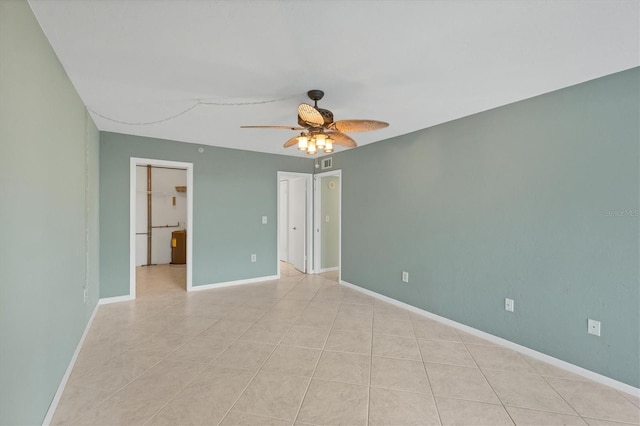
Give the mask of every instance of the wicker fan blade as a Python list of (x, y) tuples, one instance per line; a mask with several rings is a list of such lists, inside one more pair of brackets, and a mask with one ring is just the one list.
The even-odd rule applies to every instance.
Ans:
[(324, 119), (321, 113), (314, 107), (310, 105), (302, 103), (298, 107), (298, 114), (301, 119), (305, 122), (312, 126), (322, 126), (324, 123)]
[(340, 132), (348, 133), (353, 132), (360, 132), (376, 130), (384, 128), (388, 126), (389, 124), (385, 122), (372, 120), (341, 120), (336, 122), (335, 122), (333, 127)]
[(285, 148), (287, 148), (296, 145), (298, 142), (298, 136), (296, 136), (291, 138), (282, 146)]
[(298, 130), (303, 130), (305, 129), (301, 127), (287, 126), (265, 126), (257, 125), (255, 126), (239, 126), (242, 128), (252, 128), (277, 129), (282, 129), (300, 131)]
[(342, 133), (338, 132), (326, 132), (327, 135), (331, 137), (334, 141), (334, 145), (338, 145), (347, 147), (352, 148), (357, 147), (356, 142), (350, 137)]

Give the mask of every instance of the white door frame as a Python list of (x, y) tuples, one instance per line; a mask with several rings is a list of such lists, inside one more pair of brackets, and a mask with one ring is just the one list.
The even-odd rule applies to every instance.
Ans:
[(278, 171), (276, 184), (277, 192), (277, 200), (276, 204), (277, 210), (276, 230), (277, 238), (276, 256), (277, 268), (277, 278), (281, 277), (279, 254), (281, 245), (279, 228), (280, 220), (280, 181), (289, 177), (301, 177), (305, 179), (307, 193), (306, 202), (306, 240), (305, 246), (306, 256), (305, 265), (307, 274), (314, 273), (313, 268), (313, 207), (313, 174), (309, 173), (300, 173), (294, 172)]
[(187, 207), (187, 230), (186, 249), (187, 253), (186, 260), (186, 291), (192, 291), (192, 253), (193, 221), (193, 163), (181, 162), (153, 159), (130, 157), (130, 248), (130, 290), (129, 299), (136, 299), (136, 209), (137, 205), (136, 176), (137, 178), (136, 167), (139, 165), (147, 165), (180, 169), (186, 169), (187, 197), (186, 201)]
[(323, 222), (321, 216), (321, 192), (319, 186), (320, 178), (330, 176), (338, 176), (339, 180), (338, 189), (338, 260), (338, 273), (340, 279), (341, 271), (341, 248), (342, 240), (341, 236), (342, 228), (342, 182), (341, 169), (319, 173), (314, 175), (314, 261), (315, 273), (327, 272), (321, 268), (321, 231)]
[[(277, 257), (281, 261), (289, 262), (288, 233), (288, 226), (282, 226), (283, 223), (288, 225), (288, 211), (289, 201), (288, 197), (289, 185), (289, 180), (284, 180), (279, 182), (279, 192), (277, 197), (278, 199), (279, 217), (277, 214), (276, 218), (278, 221), (277, 230), (280, 243), (278, 247), (279, 252)], [(286, 196), (286, 200), (283, 200), (285, 197), (283, 194), (283, 186), (286, 190)], [(280, 249), (284, 251), (284, 253), (280, 253)], [(282, 202), (286, 201), (286, 204)], [(283, 243), (283, 239), (286, 241)]]

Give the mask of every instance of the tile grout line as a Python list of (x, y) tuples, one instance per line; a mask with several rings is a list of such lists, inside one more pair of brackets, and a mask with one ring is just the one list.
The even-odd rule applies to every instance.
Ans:
[[(567, 404), (575, 413), (576, 415), (582, 419), (584, 418), (582, 416), (575, 407), (566, 400), (562, 394), (558, 391), (556, 389), (547, 379), (546, 377), (540, 374), (540, 376), (545, 383)], [(531, 366), (536, 372), (535, 367), (531, 365)], [(525, 362), (527, 362), (528, 364), (528, 362), (525, 358)]]
[(484, 379), (495, 395), (503, 409), (513, 424), (516, 425), (516, 421), (513, 418), (511, 414), (508, 410), (507, 407), (496, 391), (494, 387), (487, 378), (484, 372), (480, 367), (473, 354), (468, 348), (466, 342), (460, 338), (460, 333), (454, 329), (454, 330), (460, 339), (467, 352), (475, 363), (478, 370)]
[(416, 335), (415, 331), (414, 322), (409, 314), (411, 327), (416, 343), (417, 348), (418, 346), (418, 351), (420, 355), (421, 363), (426, 376), (428, 385), (431, 392), (431, 396), (438, 418), (441, 426), (443, 423), (442, 418), (440, 412), (433, 389), (426, 367), (423, 355), (422, 356), (422, 351), (419, 344), (418, 344)]
[[(300, 412), (305, 400), (312, 381), (314, 377), (321, 358), (325, 351), (326, 344), (328, 340), (338, 315), (340, 308), (339, 308), (337, 313), (333, 320), (323, 344), (322, 348), (320, 350), (320, 354), (315, 364), (314, 369), (309, 378), (309, 381), (305, 390), (299, 406), (293, 421), (292, 424), (295, 424), (298, 419)], [(339, 304), (342, 305), (342, 302)]]
[[(158, 414), (178, 396), (182, 392), (198, 378), (200, 374), (210, 367), (213, 362), (219, 357), (234, 343), (238, 340), (240, 336), (233, 340), (226, 346), (224, 350), (214, 357), (212, 360), (205, 364), (204, 368), (197, 373), (190, 381), (175, 394), (164, 404), (158, 410), (154, 412), (144, 424), (145, 425), (149, 424), (157, 414)], [(168, 355), (167, 356), (171, 355), (181, 347), (187, 344), (190, 340), (179, 347)], [(187, 362), (189, 361), (180, 360), (176, 362)], [(215, 323), (211, 325), (212, 327)]]
[[(174, 395), (159, 409), (153, 413), (150, 417), (144, 424), (145, 425), (152, 421), (154, 417), (158, 414), (183, 391), (197, 379), (201, 373), (211, 366), (229, 347), (239, 340), (242, 335), (254, 325), (272, 309), (280, 301), (294, 288), (300, 283), (298, 282), (292, 289), (286, 292), (282, 298), (278, 299), (278, 301), (262, 315), (257, 319), (253, 321), (252, 325), (248, 327), (244, 330), (234, 339), (229, 343), (222, 352), (221, 352), (205, 365), (205, 367), (201, 370), (179, 391)], [(198, 335), (203, 333), (208, 329), (212, 327), (220, 321), (225, 320), (226, 316), (216, 321), (200, 333)], [(180, 346), (170, 353), (167, 357), (192, 340), (194, 340), (197, 335), (192, 339)], [(242, 391), (240, 395), (244, 392), (253, 379), (257, 373), (251, 377), (246, 387)], [(222, 417), (220, 422), (222, 422), (228, 413), (228, 412)], [(234, 321), (243, 322), (242, 320), (226, 320), (229, 321)], [(244, 303), (237, 306), (237, 309), (244, 305)], [(259, 372), (260, 367), (261, 369), (262, 364), (258, 369)], [(236, 400), (232, 406), (235, 405)], [(270, 353), (268, 358), (270, 357), (271, 353)]]
[(374, 330), (375, 314), (375, 306), (376, 302), (375, 299), (372, 307), (371, 324), (371, 338), (369, 350), (369, 380), (367, 390), (367, 411), (366, 424), (369, 425), (371, 416), (371, 391), (372, 381), (373, 359)]
[(71, 420), (71, 424), (75, 424), (90, 412), (102, 405), (108, 401), (121, 391), (127, 386), (132, 383), (152, 368), (153, 368), (163, 361), (163, 359), (159, 359), (156, 363), (140, 374), (136, 376), (131, 380), (113, 392), (106, 398), (90, 408), (86, 412), (79, 416)]
[[(142, 372), (134, 377), (128, 382), (116, 390), (111, 393), (103, 400), (94, 405), (83, 414), (70, 420), (74, 423), (79, 421), (91, 411), (110, 400), (114, 396), (143, 375), (163, 361), (168, 359), (169, 356), (180, 348), (196, 338), (201, 332), (192, 337), (179, 346), (168, 354), (163, 357), (157, 357), (158, 361)], [(83, 376), (99, 368), (106, 363), (118, 357), (131, 352), (138, 352), (132, 347), (128, 347), (126, 350), (112, 357), (95, 367), (84, 373)], [(145, 423), (147, 423), (161, 410), (191, 383), (198, 376), (196, 375), (191, 381), (175, 395), (157, 411), (153, 413), (149, 419)], [(149, 313), (149, 315), (159, 315), (177, 305), (181, 302), (175, 302), (168, 306), (158, 310), (159, 311)], [(149, 340), (164, 331), (164, 329), (148, 334), (143, 341)], [(204, 371), (220, 354), (208, 363), (204, 364), (204, 368), (200, 372)], [(80, 387), (101, 391), (102, 389), (84, 386)], [(219, 319), (215, 319), (214, 323), (210, 325), (207, 329), (219, 322)], [(202, 364), (182, 360), (178, 362), (187, 362), (193, 364)], [(129, 302), (135, 309), (135, 300)], [(139, 320), (139, 322), (149, 321), (149, 319)], [(178, 335), (183, 333), (174, 333)], [(236, 338), (232, 343), (235, 342)]]
[[(214, 357), (207, 363), (205, 364), (204, 368), (197, 373), (193, 378), (164, 404), (158, 410), (154, 412), (144, 424), (145, 425), (149, 424), (157, 414), (158, 414), (168, 405), (183, 391), (197, 379), (201, 373), (211, 366), (232, 344), (239, 340), (243, 333), (251, 327), (249, 327), (241, 333), (226, 346), (224, 350)], [(208, 329), (212, 327), (225, 318), (223, 317), (212, 324), (200, 333), (195, 336), (168, 354), (163, 360), (168, 359), (169, 356), (178, 350), (183, 346), (195, 339), (199, 335), (203, 333)], [(189, 362), (184, 360), (179, 360), (176, 362)], [(226, 321), (232, 321), (231, 319)], [(239, 307), (243, 305), (239, 305)]]
[[(127, 386), (132, 383), (148, 371), (167, 359), (172, 354), (188, 343), (194, 340), (199, 335), (209, 328), (213, 326), (220, 321), (225, 319), (226, 315), (221, 318), (216, 319), (211, 325), (201, 332), (193, 336), (168, 354), (163, 357), (157, 357), (160, 359), (157, 362), (109, 395), (109, 396), (92, 407), (89, 411), (90, 411), (100, 406), (122, 390)], [(144, 424), (148, 424), (154, 417), (172, 401), (198, 377), (197, 373), (192, 380), (191, 380), (156, 411), (151, 416)], [(200, 373), (206, 369), (235, 342), (239, 340), (246, 330), (245, 330), (228, 344), (223, 351), (207, 363), (204, 363), (204, 368), (198, 372)], [(151, 312), (150, 315), (159, 315), (164, 312), (169, 310), (173, 307), (178, 305), (181, 302), (176, 302), (156, 312)], [(117, 357), (129, 352), (136, 352), (136, 349), (130, 347), (123, 352), (110, 358), (105, 363)], [(278, 303), (297, 286), (305, 278), (303, 277), (296, 283), (297, 284), (284, 294), (282, 298), (277, 299)], [(144, 341), (149, 340), (154, 336), (163, 332), (163, 329), (149, 335)], [(256, 324), (259, 320), (261, 318), (268, 313), (275, 304), (263, 314), (263, 315), (253, 322), (252, 326)], [(73, 419), (75, 423), (88, 413), (83, 413), (85, 414)], [(182, 362), (196, 364), (202, 364), (183, 360), (179, 360), (176, 362)], [(99, 365), (90, 370), (90, 372), (100, 367)], [(245, 305), (242, 303), (236, 307), (238, 307)], [(183, 317), (187, 317), (190, 315), (186, 315)], [(247, 328), (247, 330), (252, 327), (251, 326)], [(183, 333), (175, 333), (179, 335)], [(134, 305), (135, 307), (135, 301), (133, 301)]]
[[(280, 343), (292, 328), (304, 311), (303, 309), (295, 318), (297, 318), (292, 323), (287, 330), (280, 339), (275, 345), (274, 348), (260, 365), (245, 387), (242, 390), (218, 423), (220, 425), (234, 408), (238, 401), (246, 391), (255, 378), (260, 372), (262, 368), (271, 357), (275, 351), (278, 347)], [(279, 300), (284, 300), (284, 298), (300, 284), (306, 278), (302, 277), (302, 279), (296, 283), (296, 285), (286, 292), (284, 296)], [(269, 312), (274, 308), (271, 308), (263, 315), (254, 322), (254, 325)], [(313, 298), (308, 300), (305, 306), (305, 310), (307, 308)], [(251, 415), (251, 413), (245, 413)]]

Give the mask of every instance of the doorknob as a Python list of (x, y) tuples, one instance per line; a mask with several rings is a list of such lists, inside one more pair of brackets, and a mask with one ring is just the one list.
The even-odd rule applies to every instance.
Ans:
[(291, 229), (295, 230), (298, 228), (294, 227)]

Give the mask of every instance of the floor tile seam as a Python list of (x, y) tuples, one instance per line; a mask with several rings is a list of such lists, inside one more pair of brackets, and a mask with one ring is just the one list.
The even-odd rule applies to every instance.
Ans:
[(640, 423), (631, 423), (625, 422), (618, 420), (605, 419), (591, 416), (578, 416), (582, 419), (588, 424), (589, 424), (586, 420), (586, 419), (597, 420), (602, 420), (616, 424), (618, 424), (621, 426), (636, 426), (640, 424)]
[[(473, 361), (480, 370), (482, 370), (482, 368), (480, 364), (469, 348), (468, 345), (470, 344), (463, 342), (462, 343), (464, 346), (464, 348), (467, 352)], [(512, 370), (506, 370), (496, 369), (494, 370), (505, 371), (514, 371)], [(535, 370), (533, 367), (529, 366), (534, 372), (535, 374)], [(485, 380), (489, 381), (485, 375)], [(530, 365), (526, 362), (525, 360), (525, 364)], [(488, 370), (493, 370), (490, 368), (488, 368)], [(484, 372), (482, 374), (484, 377)]]
[[(197, 374), (184, 386), (177, 392), (158, 410), (152, 414), (145, 424), (151, 421), (156, 414), (158, 413), (172, 401), (174, 400), (177, 395), (178, 395), (196, 379), (200, 373), (210, 366), (210, 365), (214, 363), (216, 359), (222, 355), (228, 348), (230, 346), (234, 343), (239, 340), (242, 335), (241, 334), (231, 341), (231, 342), (222, 352), (212, 359), (209, 363), (205, 364), (202, 370)], [(273, 349), (265, 360), (256, 371), (246, 385), (234, 402), (229, 410), (227, 410), (221, 420), (222, 422), (224, 419), (235, 405), (239, 399), (246, 390), (246, 389), (267, 361), (271, 356), (279, 344), (276, 344)], [(264, 317), (264, 315), (272, 309), (268, 309), (262, 316), (256, 320), (254, 320), (252, 325), (246, 329), (247, 330), (257, 323), (260, 318)], [(178, 350), (181, 347), (185, 345), (188, 341), (182, 345), (181, 345), (169, 354), (167, 356)], [(293, 326), (292, 324), (287, 331), (288, 333)], [(194, 340), (197, 335), (190, 339), (189, 341)], [(283, 336), (279, 342), (285, 337)], [(246, 332), (246, 330), (242, 333)]]
[[(437, 394), (433, 393), (434, 398), (445, 398), (458, 400), (463, 401), (482, 403), (504, 407), (507, 406), (503, 405), (499, 398), (496, 397), (497, 400), (489, 401), (482, 399), (470, 397), (464, 397), (456, 395), (446, 394)], [(538, 411), (544, 411), (543, 409)]]
[[(576, 381), (583, 382), (589, 382), (593, 383), (592, 381), (586, 378), (577, 379), (575, 378), (569, 378), (558, 376), (548, 374), (544, 374), (538, 371), (538, 370), (532, 362), (528, 359), (530, 357), (526, 357), (521, 355), (521, 357), (536, 373), (537, 374), (544, 378), (546, 377), (553, 378), (560, 378), (560, 379)], [(551, 384), (547, 382), (551, 387)]]
[(373, 318), (373, 312), (371, 315), (364, 313), (366, 314), (358, 313), (354, 313), (346, 311), (339, 310), (338, 312), (337, 310), (337, 316), (340, 316), (350, 318), (348, 319), (367, 320)]
[(421, 359), (415, 358), (409, 358), (400, 356), (382, 355), (375, 353), (372, 354), (372, 355), (379, 358), (385, 358), (397, 360), (406, 361), (422, 362)]
[(207, 369), (209, 364), (202, 364), (203, 368), (198, 371), (189, 381), (172, 395), (164, 404), (151, 414), (147, 420), (142, 424), (145, 425), (149, 424), (154, 417), (159, 413), (169, 404), (180, 394), (192, 383), (199, 377), (201, 373)]
[[(379, 389), (398, 392), (403, 392), (421, 395), (425, 395), (429, 396), (434, 397), (433, 393), (417, 391), (412, 389), (385, 386), (381, 385), (371, 385), (368, 387), (375, 389)], [(359, 385), (357, 386), (361, 386), (363, 385)]]
[(338, 353), (344, 354), (355, 355), (367, 356), (371, 357), (370, 353), (356, 352), (348, 351), (344, 350), (332, 349), (331, 348), (327, 349), (326, 347), (322, 350), (323, 352)]
[[(280, 339), (274, 346), (272, 350), (262, 363), (258, 367), (255, 372), (242, 390), (238, 395), (231, 405), (231, 406), (224, 414), (221, 419), (218, 423), (219, 426), (233, 409), (239, 400), (256, 377), (273, 354), (281, 342), (291, 329), (293, 327), (293, 323)], [(311, 380), (309, 377), (309, 384)], [(295, 417), (293, 422), (295, 424)]]
[(428, 361), (423, 361), (424, 364), (432, 364), (445, 365), (451, 367), (459, 367), (480, 370), (480, 368), (476, 365), (470, 365), (456, 364), (449, 362), (436, 361), (432, 361), (426, 360)]
[(415, 336), (409, 335), (404, 335), (388, 333), (383, 333), (378, 331), (372, 330), (372, 335), (377, 335), (393, 337), (406, 338), (414, 338), (415, 340)]
[(409, 361), (422, 362), (422, 359), (414, 358), (408, 358), (400, 356), (381, 355), (379, 354), (373, 353), (373, 349), (372, 351), (372, 357), (374, 356), (380, 358), (384, 358), (402, 360)]
[(369, 303), (359, 303), (351, 301), (344, 302), (344, 298), (342, 303), (345, 303), (353, 305), (364, 306), (371, 306), (371, 304)]
[(153, 364), (149, 367), (142, 371), (136, 375), (123, 385), (114, 390), (110, 390), (102, 388), (96, 386), (80, 385), (73, 385), (87, 389), (96, 390), (102, 392), (106, 392), (110, 395), (105, 399), (107, 399), (119, 392), (124, 388), (133, 382), (137, 379), (160, 363), (166, 359), (162, 358), (157, 358), (158, 360)]
[[(87, 348), (91, 349), (97, 347), (106, 345), (109, 346), (124, 346), (128, 347), (133, 344), (123, 340), (116, 340), (112, 341), (106, 340), (107, 341), (92, 342), (90, 341), (83, 345), (82, 350)], [(113, 332), (117, 333), (123, 331), (117, 329)], [(144, 340), (152, 336), (148, 335), (142, 340)], [(131, 339), (135, 342), (138, 339)], [(158, 332), (154, 332), (151, 334), (155, 334)]]
[[(103, 403), (112, 397), (117, 391), (115, 392), (107, 392), (109, 394), (107, 397), (92, 405), (84, 411), (84, 413), (71, 418), (68, 422), (68, 424), (74, 424), (83, 417)], [(82, 387), (83, 389), (90, 390), (97, 390), (101, 392), (105, 392), (99, 389), (93, 388)], [(54, 419), (57, 412), (60, 407), (60, 405), (57, 406), (53, 417)]]
[[(532, 410), (534, 411), (547, 413), (564, 415), (582, 418), (582, 416), (574, 411), (573, 413), (563, 412), (564, 411), (550, 410), (546, 410), (538, 408), (533, 408), (520, 405), (512, 404), (507, 404), (503, 403), (502, 405), (507, 409), (507, 407), (523, 409), (528, 410)], [(569, 407), (573, 410), (571, 406)], [(604, 419), (602, 420), (606, 420), (608, 419)]]
[(274, 370), (264, 369), (264, 367), (259, 368), (259, 372), (263, 372), (265, 373), (281, 375), (288, 376), (305, 379), (312, 379), (313, 377), (314, 376), (299, 374), (288, 372), (278, 371)]
[(416, 337), (412, 327), (411, 326), (411, 324), (408, 325), (412, 328), (411, 329), (411, 335), (396, 334), (388, 332), (380, 331), (376, 329), (375, 324), (372, 328), (372, 334), (375, 335), (398, 337), (408, 339), (412, 339), (416, 341), (417, 341), (417, 337)]
[[(437, 339), (420, 337), (416, 336), (416, 340), (429, 341), (444, 342), (455, 343), (464, 344), (464, 342), (457, 340)], [(465, 350), (466, 348), (468, 352), (468, 350), (465, 345)]]
[[(159, 413), (168, 405), (183, 391), (195, 381), (200, 375), (204, 371), (210, 367), (230, 346), (239, 340), (240, 335), (232, 340), (227, 347), (207, 363), (203, 369), (198, 372), (182, 389), (174, 395), (158, 410), (144, 423), (146, 425)], [(249, 384), (253, 379), (254, 375), (249, 381)], [(175, 353), (180, 347), (174, 351)], [(226, 368), (231, 368), (230, 366)], [(222, 421), (224, 417), (220, 420)]]
[(413, 325), (411, 321), (407, 319), (400, 319), (390, 318), (384, 314), (374, 310), (372, 313), (373, 317), (374, 329), (376, 321), (381, 324), (396, 323), (406, 323), (402, 325), (404, 325), (411, 328), (413, 333)]
[[(479, 369), (484, 371), (485, 370), (500, 372), (519, 374), (534, 376), (543, 377), (542, 375), (535, 371), (531, 372), (532, 371), (512, 370), (498, 368), (486, 367), (478, 366)], [(556, 377), (551, 377), (554, 378)]]
[(552, 383), (549, 382), (545, 376), (540, 375), (540, 376), (544, 382), (548, 386), (553, 390), (553, 392), (557, 394), (567, 405), (569, 407), (574, 411), (577, 416), (581, 416), (581, 415), (575, 407), (554, 387)]
[(75, 380), (76, 381), (92, 372), (103, 365), (104, 364), (121, 355), (131, 350), (129, 349), (128, 349), (123, 352), (116, 355), (108, 359), (102, 363), (93, 367), (87, 371), (83, 373), (80, 373), (80, 375), (78, 379), (76, 379), (72, 380), (73, 375), (73, 371), (75, 368), (75, 364), (69, 377), (69, 381), (66, 383), (71, 384), (73, 384)]
[(313, 370), (308, 382), (293, 420), (292, 424), (295, 424), (298, 419), (301, 409), (307, 396), (307, 394), (314, 376), (315, 376), (320, 360), (325, 350), (326, 344), (329, 338), (332, 329), (337, 317), (337, 314), (333, 319), (331, 326), (328, 333), (327, 333), (322, 346), (320, 354), (317, 359)]
[[(456, 342), (460, 342), (466, 345), (473, 345), (483, 347), (501, 347), (499, 346), (494, 344), (486, 343), (488, 344), (476, 343), (467, 342), (461, 339), (460, 340)], [(422, 339), (425, 340), (429, 340), (427, 339)]]
[(437, 414), (440, 425), (444, 424), (443, 423), (442, 417), (440, 413), (440, 410), (436, 401), (432, 384), (431, 385), (431, 380), (429, 376), (420, 346), (417, 340), (417, 336), (415, 334), (415, 327), (413, 321), (410, 320), (410, 323), (412, 331), (416, 340), (416, 345), (418, 346), (418, 350), (420, 357), (420, 361), (423, 368), (429, 389), (431, 393), (431, 397)]
[[(579, 414), (573, 414), (569, 413), (546, 410), (537, 408), (523, 407), (510, 404), (509, 405), (505, 405), (505, 409), (512, 408), (520, 409), (538, 412), (543, 413), (553, 414), (557, 414), (580, 418), (580, 419), (589, 418), (596, 420), (609, 420), (590, 416), (583, 416)], [(628, 423), (616, 421), (623, 425)]]
[[(507, 409), (505, 403), (496, 391), (494, 387), (488, 379), (485, 373), (480, 366), (472, 353), (467, 346), (466, 342), (462, 342), (467, 352), (475, 363), (477, 368), (487, 384), (490, 388), (500, 403), (503, 409), (507, 414), (515, 426), (517, 424), (515, 420), (511, 414)], [(497, 371), (503, 371), (502, 369)]]
[[(293, 422), (290, 420), (273, 416), (269, 415), (263, 414), (250, 413), (245, 411), (239, 410), (230, 410), (227, 415), (233, 412), (237, 413), (244, 414), (251, 416), (261, 417), (273, 420), (275, 420), (287, 422)], [(224, 419), (220, 421), (222, 422)]]
[(545, 378), (566, 380), (574, 382), (589, 383), (594, 383), (605, 387), (613, 390), (624, 395), (624, 393), (613, 388), (610, 388), (606, 385), (601, 384), (587, 378), (579, 376), (575, 377), (568, 377), (555, 375), (551, 374), (541, 373), (536, 370), (537, 374)]
[(111, 399), (120, 392), (127, 386), (132, 383), (145, 373), (163, 361), (161, 358), (160, 360), (144, 371), (122, 386), (115, 391), (111, 393), (108, 397), (104, 399), (89, 409), (82, 415), (73, 420), (70, 424), (78, 424), (77, 422), (87, 415), (92, 411), (100, 406), (104, 404)]
[(366, 387), (370, 386), (370, 382), (365, 384), (361, 383), (351, 382), (343, 380), (331, 378), (332, 379), (320, 377), (314, 375), (310, 379), (316, 380), (320, 380), (320, 381), (337, 383), (349, 385), (359, 386)]
[(342, 326), (337, 326), (339, 327), (334, 326), (331, 330), (348, 332), (357, 333), (367, 333), (367, 331), (365, 330), (349, 328), (342, 328)]
[[(628, 400), (635, 406), (640, 410), (640, 395), (635, 395), (619, 390), (615, 390), (620, 394), (626, 399)], [(585, 378), (585, 380), (589, 380), (587, 379)]]

